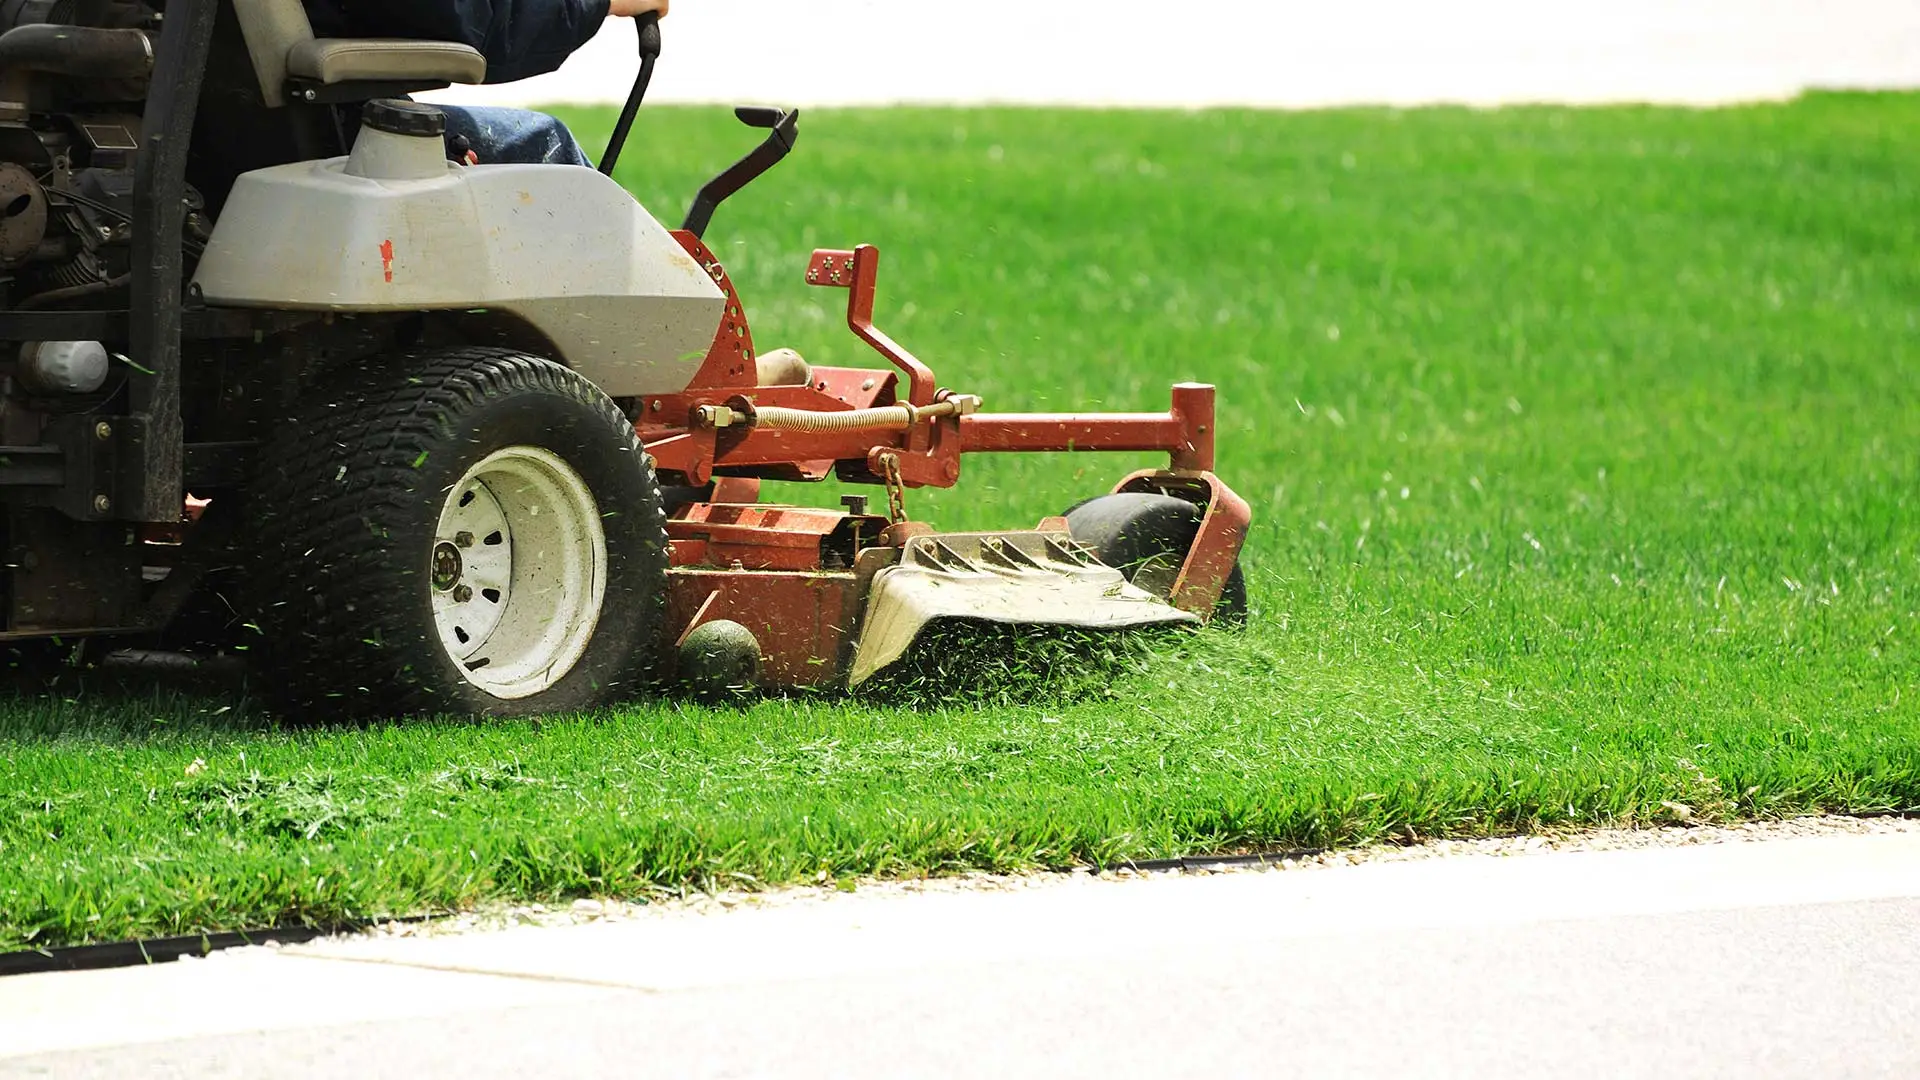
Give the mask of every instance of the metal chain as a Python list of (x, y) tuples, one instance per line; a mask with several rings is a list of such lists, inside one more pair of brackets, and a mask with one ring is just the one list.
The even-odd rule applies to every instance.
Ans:
[(879, 455), (888, 496), (889, 520), (894, 523), (907, 521), (904, 506), (904, 485), (901, 477), (897, 455), (890, 453)]

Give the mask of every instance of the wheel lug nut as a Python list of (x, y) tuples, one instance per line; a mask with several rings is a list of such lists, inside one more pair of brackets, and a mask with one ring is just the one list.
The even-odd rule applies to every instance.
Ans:
[(469, 587), (463, 584), (455, 586), (452, 592), (454, 600), (459, 603), (465, 603), (471, 600), (474, 591)]
[(472, 532), (463, 530), (456, 533), (454, 540), (455, 544), (459, 547), (466, 548), (473, 546), (474, 540), (474, 536)]

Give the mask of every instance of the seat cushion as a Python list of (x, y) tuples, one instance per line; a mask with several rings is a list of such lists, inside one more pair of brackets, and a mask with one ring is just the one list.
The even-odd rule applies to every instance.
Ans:
[(326, 84), (358, 81), (477, 83), (485, 81), (486, 61), (480, 52), (460, 43), (396, 39), (308, 39), (293, 46), (288, 55), (288, 73), (291, 77)]

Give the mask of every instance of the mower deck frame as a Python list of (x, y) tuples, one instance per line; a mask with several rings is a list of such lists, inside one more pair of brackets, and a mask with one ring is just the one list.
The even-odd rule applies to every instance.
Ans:
[[(1138, 471), (1119, 480), (1112, 491), (1170, 494), (1203, 508), (1199, 529), (1168, 597), (1178, 610), (1205, 620), (1211, 613), (1234, 567), (1251, 517), (1247, 504), (1214, 474), (1214, 387), (1190, 382), (1173, 385), (1167, 412), (981, 414), (976, 399), (937, 386), (932, 369), (873, 324), (879, 252), (872, 246), (814, 251), (806, 272), (808, 284), (848, 291), (848, 328), (889, 362), (891, 368), (812, 367), (806, 384), (760, 386), (751, 329), (731, 279), (717, 257), (690, 231), (675, 236), (727, 295), (726, 313), (704, 362), (685, 391), (636, 399), (635, 427), (665, 484), (708, 489), (707, 499), (678, 506), (667, 523), (671, 546), (667, 632), (676, 646), (707, 621), (726, 619), (747, 627), (761, 644), (761, 685), (822, 686), (858, 681), (854, 656), (875, 574), (900, 562), (914, 540), (939, 535), (905, 517), (902, 496), (907, 488), (955, 486), (963, 454), (989, 452), (1161, 451), (1169, 455), (1168, 469)], [(849, 497), (847, 512), (757, 503), (760, 480), (819, 481), (830, 477), (887, 488), (888, 513), (867, 514), (863, 497)], [(1048, 518), (1031, 530), (987, 538), (988, 549), (1077, 550), (1063, 518)]]

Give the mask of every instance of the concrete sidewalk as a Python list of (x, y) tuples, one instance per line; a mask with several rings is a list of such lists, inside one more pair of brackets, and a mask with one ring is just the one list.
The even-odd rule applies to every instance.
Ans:
[(666, 911), (623, 922), (442, 937), (345, 939), (140, 969), (0, 979), (0, 1074), (79, 1076), (502, 1076), (605, 1073), (670, 1076), (1290, 1075), (1431, 1076), (1920, 1076), (1920, 832), (1897, 833), (1506, 858), (1470, 856), (1325, 869), (1105, 881), (1060, 876), (1015, 890), (834, 896), (724, 914)]

